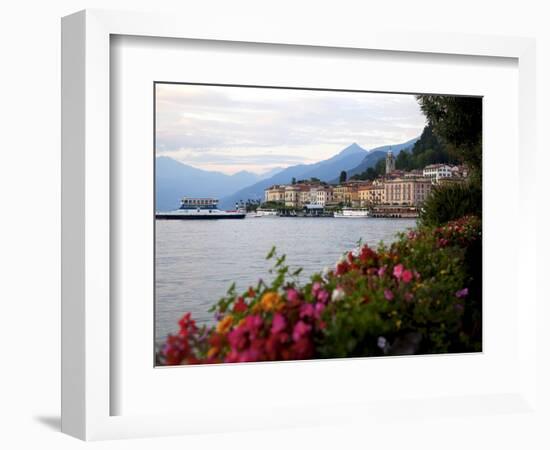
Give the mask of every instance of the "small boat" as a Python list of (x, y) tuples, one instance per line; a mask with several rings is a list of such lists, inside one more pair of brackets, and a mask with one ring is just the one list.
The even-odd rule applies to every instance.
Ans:
[(218, 209), (218, 200), (211, 198), (195, 198), (185, 197), (181, 200), (181, 204), (179, 209), (172, 211), (156, 213), (156, 219), (167, 220), (204, 220), (227, 219), (244, 219), (247, 215), (241, 205), (236, 205), (236, 210), (222, 210)]
[(362, 218), (369, 217), (370, 214), (368, 209), (364, 208), (343, 208), (343, 209), (334, 213), (334, 217), (337, 218)]
[(261, 217), (272, 216), (276, 216), (278, 215), (278, 211), (276, 209), (258, 208), (255, 213), (252, 213), (251, 217), (257, 217), (255, 218)]

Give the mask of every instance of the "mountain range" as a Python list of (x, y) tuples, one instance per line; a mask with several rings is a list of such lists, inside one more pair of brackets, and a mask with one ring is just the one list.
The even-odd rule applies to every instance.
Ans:
[[(168, 157), (156, 157), (156, 208), (159, 212), (177, 208), (181, 197), (186, 196), (216, 197), (220, 199), (220, 208), (225, 209), (233, 208), (238, 201), (252, 199), (256, 200), (263, 199), (265, 189), (276, 184), (289, 184), (293, 178), (298, 180), (316, 178), (326, 182), (337, 183), (340, 171), (347, 171), (348, 179), (354, 174), (363, 172), (366, 168), (374, 166), (379, 159), (384, 157), (391, 146), (378, 147), (368, 151), (357, 144), (353, 143), (329, 159), (310, 164), (299, 164), (285, 168), (275, 169), (261, 175), (244, 171), (231, 175), (194, 168)], [(419, 138), (417, 138), (391, 147), (395, 155), (405, 149), (410, 149)]]
[[(366, 168), (374, 166), (379, 159), (384, 158), (390, 146), (377, 147), (369, 151), (354, 143), (331, 158), (313, 164), (292, 166), (279, 172), (271, 177), (258, 182), (221, 199), (219, 204), (223, 209), (234, 205), (237, 201), (249, 199), (264, 199), (264, 189), (276, 184), (289, 184), (293, 178), (299, 179), (309, 179), (314, 177), (326, 182), (333, 183), (338, 182), (341, 171), (347, 171), (348, 180), (353, 174), (363, 172)], [(405, 149), (410, 149), (419, 138), (415, 138), (402, 144), (392, 145), (391, 148), (395, 155)]]
[[(386, 156), (387, 152), (391, 149), (395, 157), (402, 151), (405, 150), (410, 151), (414, 145), (421, 137), (417, 137), (415, 138), (400, 144), (394, 145), (389, 145), (378, 147), (371, 149), (362, 161), (355, 167), (347, 172), (347, 177), (349, 180), (352, 176), (363, 172), (370, 167), (374, 167), (378, 161), (380, 159)], [(332, 179), (330, 183), (337, 183), (339, 179), (338, 177)]]
[[(229, 176), (220, 172), (202, 170), (179, 162), (169, 157), (162, 156), (156, 158), (156, 209), (161, 212), (178, 208), (182, 196), (201, 197), (213, 197), (218, 198), (237, 191), (260, 180), (262, 176), (246, 171), (242, 171)], [(267, 173), (268, 177), (273, 175)]]

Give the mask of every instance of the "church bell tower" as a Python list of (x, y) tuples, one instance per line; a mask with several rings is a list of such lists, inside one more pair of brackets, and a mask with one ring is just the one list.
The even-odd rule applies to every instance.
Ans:
[(391, 150), (391, 147), (386, 156), (386, 174), (389, 174), (395, 170), (395, 159)]

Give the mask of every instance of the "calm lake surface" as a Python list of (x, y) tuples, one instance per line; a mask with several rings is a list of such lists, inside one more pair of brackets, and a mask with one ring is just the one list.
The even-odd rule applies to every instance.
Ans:
[(299, 280), (305, 282), (313, 272), (321, 271), (326, 266), (333, 267), (342, 253), (355, 247), (359, 239), (370, 245), (375, 245), (382, 241), (389, 243), (395, 239), (396, 233), (415, 226), (415, 219), (337, 218), (295, 218), (264, 217), (239, 220), (218, 220), (178, 221), (156, 220), (156, 271), (155, 332), (157, 342), (163, 341), (167, 334), (176, 332), (178, 319), (186, 312), (191, 312), (198, 324), (213, 323), (213, 316), (207, 310), (224, 295), (232, 282), (236, 283), (237, 291), (244, 291), (251, 285), (255, 285), (259, 278), (270, 280), (269, 270), (274, 262), (265, 259), (272, 246), (276, 246), (279, 255), (286, 254), (290, 268), (304, 268)]

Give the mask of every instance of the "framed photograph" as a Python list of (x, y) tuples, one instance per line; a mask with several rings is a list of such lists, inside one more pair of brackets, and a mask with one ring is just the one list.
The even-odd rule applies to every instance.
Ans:
[[(534, 43), (528, 39), (425, 34), (373, 33), (327, 37), (324, 33), (224, 27), (209, 31), (189, 19), (145, 14), (84, 11), (62, 19), (63, 67), (63, 248), (62, 431), (85, 440), (266, 428), (368, 420), (400, 421), (403, 413), (423, 417), (492, 415), (505, 410), (520, 414), (534, 411), (536, 355), (526, 343), (536, 341), (536, 297), (527, 266), (517, 264), (535, 249), (534, 237), (525, 231), (534, 226), (530, 148), (534, 147)], [(502, 241), (508, 242), (504, 259)]]
[(209, 85), (164, 82), (155, 84), (155, 320), (156, 362), (160, 365), (181, 365), (475, 352), (482, 352), (482, 97), (398, 94), (277, 87)]

